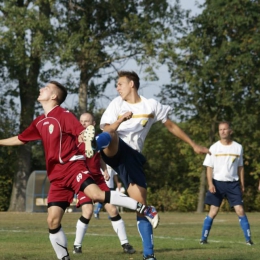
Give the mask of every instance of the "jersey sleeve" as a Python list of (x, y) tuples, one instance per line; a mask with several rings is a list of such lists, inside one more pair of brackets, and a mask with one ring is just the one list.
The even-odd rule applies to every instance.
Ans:
[(41, 140), (41, 136), (36, 126), (37, 124), (41, 119), (42, 118), (38, 117), (30, 124), (30, 126), (25, 129), (22, 133), (18, 135), (18, 139), (23, 142), (26, 143), (30, 141)]
[(119, 102), (121, 101), (117, 98), (115, 98), (108, 106), (104, 113), (103, 114), (100, 121), (100, 129), (103, 130), (105, 125), (108, 124), (113, 124), (118, 118), (119, 114), (118, 110), (119, 112), (118, 106), (120, 106)]
[(152, 104), (153, 108), (154, 106), (155, 118), (155, 122), (160, 121), (162, 121), (162, 123), (165, 123), (168, 117), (169, 112), (173, 109), (171, 107), (167, 105), (163, 105), (159, 102), (154, 99), (149, 99), (149, 100)]
[(238, 164), (239, 168), (241, 166), (243, 166), (243, 148), (241, 145), (241, 152), (238, 160)]
[(207, 154), (204, 160), (203, 165), (204, 166), (213, 168), (212, 155)]

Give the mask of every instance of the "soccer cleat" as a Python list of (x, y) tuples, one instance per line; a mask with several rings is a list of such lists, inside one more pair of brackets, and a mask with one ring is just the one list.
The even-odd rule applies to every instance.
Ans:
[(246, 240), (246, 245), (247, 245), (251, 246), (255, 244), (251, 241), (253, 240), (248, 240), (247, 242)]
[(200, 240), (200, 244), (203, 245), (204, 244), (208, 244), (207, 240)]
[(83, 134), (83, 138), (85, 145), (85, 154), (87, 158), (90, 158), (94, 156), (94, 147), (93, 143), (95, 140), (95, 129), (93, 125), (89, 125), (85, 130)]
[(82, 252), (82, 248), (83, 247), (79, 246), (74, 245), (74, 248), (73, 253), (76, 254), (81, 254)]
[(147, 256), (143, 256), (143, 260), (156, 260), (155, 256), (153, 255), (149, 255)]
[(155, 208), (154, 206), (149, 206), (143, 211), (145, 212), (143, 212), (145, 216), (149, 221), (154, 229), (159, 225), (159, 217), (158, 213)]
[(97, 219), (99, 219), (99, 213), (94, 213), (94, 217)]
[(132, 247), (134, 246), (132, 246), (128, 243), (126, 243), (122, 245), (123, 250), (125, 253), (132, 254), (136, 252), (136, 250)]
[(70, 256), (68, 255), (66, 256), (65, 256), (60, 260), (70, 260)]

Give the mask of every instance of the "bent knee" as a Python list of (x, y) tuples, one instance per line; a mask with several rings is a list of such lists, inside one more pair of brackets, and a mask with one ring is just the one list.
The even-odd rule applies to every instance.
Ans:
[(47, 219), (47, 221), (49, 229), (55, 229), (59, 227), (61, 223), (59, 218), (54, 217), (50, 216), (48, 216)]
[(116, 207), (117, 206), (115, 206), (111, 204), (106, 203), (105, 206), (105, 208), (108, 214), (112, 217), (118, 215), (118, 211)]

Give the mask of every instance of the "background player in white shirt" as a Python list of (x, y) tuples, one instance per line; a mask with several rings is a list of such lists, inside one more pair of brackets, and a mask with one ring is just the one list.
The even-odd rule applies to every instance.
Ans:
[[(82, 211), (82, 215), (78, 220), (76, 226), (76, 234), (74, 242), (74, 248), (73, 253), (78, 254), (82, 253), (82, 244), (84, 237), (86, 233), (92, 216), (93, 210), (93, 201), (83, 193), (79, 192), (78, 196), (77, 194), (78, 200), (77, 207), (81, 207)], [(130, 254), (136, 253), (132, 245), (129, 244), (125, 228), (125, 224), (118, 211), (116, 206), (112, 205), (108, 203), (105, 203), (104, 206), (109, 215), (113, 228), (117, 235), (119, 239), (124, 252)], [(108, 191), (110, 190), (105, 181), (105, 178), (110, 178), (106, 170), (107, 168), (100, 155), (100, 153), (96, 153), (92, 158), (86, 158), (87, 166), (91, 175), (101, 190)], [(84, 128), (90, 125), (95, 126), (96, 123), (92, 114), (88, 113), (83, 113), (80, 117), (80, 122)], [(102, 168), (105, 176), (103, 176), (100, 168)], [(104, 205), (101, 202), (100, 205)]]
[(251, 238), (250, 226), (246, 215), (244, 211), (243, 205), (242, 192), (244, 192), (244, 178), (243, 155), (243, 150), (242, 145), (236, 142), (231, 139), (232, 130), (230, 122), (224, 121), (219, 123), (219, 132), (220, 140), (213, 144), (210, 148), (211, 155), (206, 155), (203, 165), (207, 167), (208, 190), (206, 194), (205, 203), (206, 204), (210, 205), (210, 210), (203, 223), (202, 234), (200, 244), (207, 244), (207, 239), (214, 219), (217, 215), (221, 204), (224, 198), (227, 198), (231, 207), (234, 207), (235, 211), (238, 216), (240, 224), (244, 234), (247, 245), (253, 245)]
[[(109, 105), (102, 117), (100, 125), (104, 132), (109, 132), (112, 139), (108, 147), (105, 138), (100, 134), (96, 139), (97, 147), (107, 147), (101, 151), (103, 160), (117, 172), (127, 191), (130, 197), (140, 200), (140, 202), (145, 203), (147, 195), (147, 187), (146, 180), (143, 169), (143, 165), (146, 161), (144, 157), (141, 153), (145, 139), (151, 127), (155, 122), (160, 121), (164, 124), (171, 133), (189, 144), (193, 148), (196, 153), (206, 153), (210, 151), (205, 147), (201, 147), (194, 142), (173, 122), (168, 118), (168, 114), (171, 109), (170, 106), (165, 106), (153, 99), (147, 99), (138, 94), (139, 84), (139, 77), (135, 72), (127, 71), (121, 71), (118, 73), (117, 90), (120, 96), (115, 98)], [(151, 224), (145, 218), (142, 214), (137, 214), (137, 224), (139, 232), (143, 242), (143, 259), (155, 260), (153, 245), (153, 232)], [(150, 214), (153, 215), (153, 207)]]

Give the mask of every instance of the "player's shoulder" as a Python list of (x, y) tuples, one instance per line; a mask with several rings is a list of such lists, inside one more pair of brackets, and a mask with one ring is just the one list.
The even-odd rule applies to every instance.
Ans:
[(114, 98), (109, 104), (109, 106), (110, 108), (115, 107), (121, 107), (124, 101), (120, 96), (118, 96)]
[(233, 140), (232, 143), (232, 145), (239, 147), (243, 148), (242, 147), (242, 144), (238, 143), (238, 142)]
[(143, 102), (148, 102), (152, 104), (156, 104), (159, 103), (156, 99), (152, 98), (147, 98), (141, 95), (140, 96)]
[(142, 100), (142, 102), (146, 103), (147, 104), (152, 108), (155, 108), (159, 106), (157, 105), (161, 105), (161, 103), (155, 99), (153, 98), (146, 98), (142, 96), (140, 96)]
[(118, 96), (114, 98), (110, 103), (122, 103), (123, 102), (123, 98), (122, 100), (121, 96)]
[(210, 147), (210, 151), (212, 151), (216, 149), (217, 149), (217, 146), (218, 148), (221, 144), (222, 143), (218, 140), (217, 142), (213, 143)]

